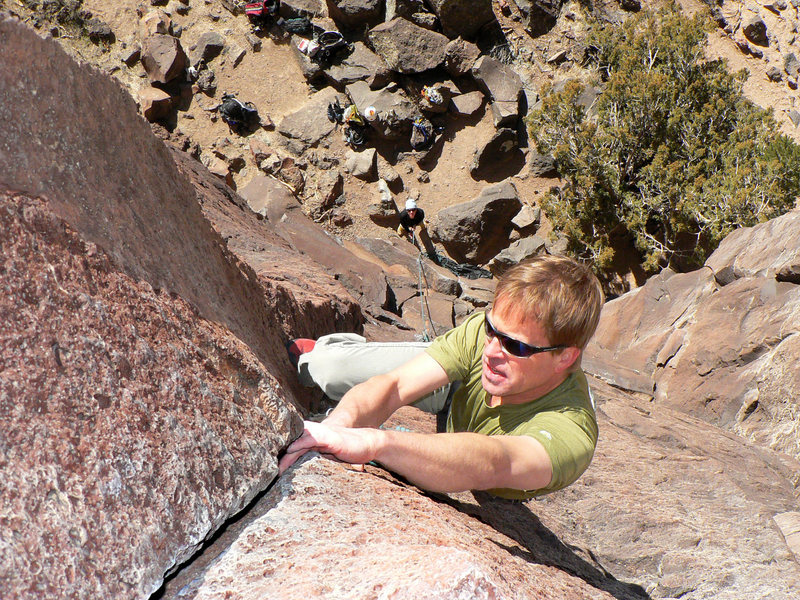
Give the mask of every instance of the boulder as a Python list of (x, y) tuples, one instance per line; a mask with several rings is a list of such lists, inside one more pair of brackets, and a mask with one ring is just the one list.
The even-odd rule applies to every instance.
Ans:
[(391, 85), (380, 90), (372, 90), (366, 82), (359, 81), (347, 86), (346, 92), (352, 103), (356, 105), (363, 115), (367, 107), (374, 107), (376, 111), (376, 118), (370, 121), (371, 128), (381, 137), (388, 140), (408, 139), (414, 119), (424, 117), (416, 104), (411, 101), (403, 89), (396, 85)]
[(397, 222), (398, 218), (398, 208), (391, 194), (386, 181), (381, 177), (378, 182), (379, 194), (378, 201), (368, 206), (367, 211), (367, 216), (374, 221), (381, 224), (392, 224)]
[(492, 109), (495, 117), (495, 125), (499, 126), (516, 121), (519, 109), (519, 100), (523, 90), (523, 85), (519, 76), (511, 67), (500, 62), (489, 56), (484, 55), (479, 58), (472, 67), (472, 74), (479, 86), (493, 101)]
[(524, 27), (534, 36), (539, 36), (549, 31), (556, 24), (561, 8), (563, 4), (563, 0), (514, 0), (521, 13)]
[(349, 27), (357, 27), (365, 25), (373, 25), (380, 22), (382, 18), (384, 0), (327, 0), (327, 5), (329, 14), (336, 22)]
[(120, 59), (126, 66), (131, 67), (138, 63), (141, 57), (141, 45), (136, 41), (128, 43), (122, 42), (120, 45), (120, 53), (119, 55)]
[(356, 178), (369, 181), (375, 179), (376, 163), (376, 152), (375, 148), (369, 148), (359, 151), (349, 150), (345, 157), (345, 170)]
[(532, 176), (537, 177), (553, 178), (558, 176), (558, 170), (553, 156), (538, 154), (540, 153), (534, 151), (529, 153), (527, 162), (529, 172)]
[(172, 27), (172, 22), (169, 16), (162, 9), (153, 9), (144, 14), (140, 20), (138, 29), (140, 38), (143, 40), (155, 34), (170, 35)]
[(445, 67), (450, 74), (454, 77), (461, 77), (471, 73), (471, 70), (475, 62), (481, 55), (480, 49), (473, 43), (466, 41), (459, 37), (449, 42), (445, 49)]
[(377, 169), (379, 178), (385, 181), (389, 188), (395, 189), (399, 189), (403, 183), (401, 176), (393, 166), (384, 158), (379, 154), (377, 158)]
[(459, 262), (469, 262), (475, 264), (485, 264), (508, 244), (508, 236), (512, 229), (511, 219), (518, 213), (522, 205), (512, 184), (506, 181), (485, 187), (477, 198), (468, 202), (458, 204), (439, 211), (436, 224), (432, 233), (434, 238), (442, 243), (449, 255)]
[(328, 16), (327, 0), (281, 0), (279, 10), (279, 15), (285, 19), (304, 17), (311, 19), (318, 17), (324, 17)]
[(786, 214), (756, 226), (737, 229), (725, 238), (707, 260), (705, 266), (712, 270), (718, 282), (724, 285), (736, 279), (746, 277), (763, 277), (796, 283), (800, 283), (800, 211), (792, 211)]
[(545, 249), (545, 239), (536, 235), (532, 235), (513, 242), (510, 246), (499, 253), (488, 263), (488, 268), (494, 276), (498, 277), (509, 268), (530, 257), (544, 253)]
[(743, 34), (748, 41), (759, 46), (765, 47), (769, 45), (769, 40), (767, 30), (767, 26), (760, 16), (756, 14), (751, 16), (745, 20), (742, 29)]
[(160, 89), (148, 86), (143, 88), (139, 91), (139, 103), (143, 115), (148, 121), (153, 122), (160, 120), (168, 116), (172, 108), (172, 97), (166, 92)]
[(486, 143), (476, 149), (474, 153), (470, 171), (473, 177), (480, 178), (481, 174), (501, 163), (507, 162), (516, 157), (521, 157), (519, 146), (518, 136), (516, 130), (508, 128), (503, 128), (496, 131)]
[(342, 89), (346, 86), (357, 81), (366, 81), (372, 89), (379, 89), (385, 87), (391, 80), (392, 74), (385, 62), (376, 54), (369, 50), (363, 42), (357, 41), (353, 46), (353, 52), (343, 59), (337, 62), (324, 70), (325, 75), (338, 89)]
[(150, 82), (166, 83), (183, 74), (188, 62), (186, 55), (178, 39), (170, 35), (158, 34), (153, 34), (143, 41), (141, 56), (141, 61)]
[(425, 29), (437, 32), (439, 23), (436, 15), (429, 12), (418, 12), (411, 15), (410, 20), (417, 25)]
[(398, 306), (403, 319), (407, 323), (416, 331), (426, 334), (432, 339), (448, 331), (454, 327), (454, 300), (452, 296), (443, 294), (426, 289), (422, 296), (416, 294)]
[(313, 94), (303, 106), (293, 113), (286, 115), (279, 124), (277, 130), (286, 137), (297, 141), (304, 149), (317, 145), (321, 140), (334, 131), (336, 125), (328, 119), (327, 112), (328, 105), (338, 99), (345, 106), (347, 100), (333, 88), (328, 87)]
[(494, 125), (498, 128), (505, 127), (516, 127), (519, 116), (519, 102), (515, 101), (494, 101), (490, 103), (490, 107)]
[(483, 55), (474, 63), (471, 71), (474, 78), (483, 91), (494, 101), (518, 102), (523, 90), (523, 84), (518, 74), (510, 67), (487, 55)]
[(115, 39), (115, 34), (109, 25), (105, 22), (97, 18), (89, 18), (84, 24), (85, 33), (92, 42), (97, 43), (102, 41), (114, 43)]
[(794, 53), (788, 53), (784, 58), (784, 69), (787, 74), (792, 77), (796, 77), (800, 76), (800, 60), (796, 57)]
[(450, 103), (450, 110), (455, 114), (461, 116), (472, 116), (478, 112), (482, 107), (484, 102), (484, 94), (476, 89), (475, 91), (462, 94), (452, 97)]
[(416, 13), (426, 12), (427, 10), (424, 0), (386, 0), (386, 4), (385, 21), (390, 21), (397, 17), (402, 17), (409, 20), (413, 20), (412, 16)]
[(539, 224), (541, 216), (541, 209), (538, 207), (533, 207), (527, 204), (524, 204), (518, 214), (512, 219), (512, 224), (519, 230), (523, 230), (534, 227)]
[(190, 50), (192, 54), (191, 64), (195, 65), (201, 61), (209, 62), (220, 54), (225, 46), (225, 40), (222, 35), (215, 31), (208, 31), (200, 35), (197, 41)]
[(468, 38), (473, 37), (481, 27), (495, 20), (491, 0), (428, 0), (433, 11), (438, 17), (445, 35), (451, 38), (463, 37)]
[(445, 49), (449, 39), (443, 35), (423, 28), (403, 18), (399, 17), (369, 30), (368, 37), (369, 41), (376, 53), (381, 56), (390, 68), (395, 71), (406, 74), (423, 72), (437, 67), (443, 63), (445, 56)]
[(292, 49), (292, 53), (299, 66), (304, 77), (309, 83), (313, 83), (320, 79), (324, 76), (324, 71), (321, 65), (313, 60), (304, 52), (300, 48), (298, 44), (302, 43), (306, 39), (299, 36), (292, 36), (290, 44)]

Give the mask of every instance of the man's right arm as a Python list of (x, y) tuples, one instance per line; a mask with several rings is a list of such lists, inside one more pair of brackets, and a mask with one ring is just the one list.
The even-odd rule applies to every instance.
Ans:
[(325, 420), (325, 424), (349, 427), (378, 427), (399, 408), (412, 403), (448, 383), (448, 376), (439, 363), (425, 352), (386, 374), (376, 376), (354, 387), (344, 395), (336, 407)]

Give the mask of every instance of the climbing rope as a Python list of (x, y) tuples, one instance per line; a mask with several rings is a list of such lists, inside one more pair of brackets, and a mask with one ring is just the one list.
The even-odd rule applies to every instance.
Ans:
[[(418, 292), (420, 299), (420, 310), (423, 324), (422, 341), (427, 342), (432, 341), (437, 335), (435, 329), (430, 313), (430, 309), (427, 300), (427, 294), (428, 286), (423, 264), (423, 253), (418, 244), (414, 231), (412, 229), (411, 233), (412, 243), (418, 248), (419, 252), (417, 260), (418, 264)], [(433, 334), (432, 338), (429, 332), (428, 324)]]

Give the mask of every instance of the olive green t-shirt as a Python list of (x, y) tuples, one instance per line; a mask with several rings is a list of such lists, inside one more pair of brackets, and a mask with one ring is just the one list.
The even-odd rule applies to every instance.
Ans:
[(464, 323), (435, 339), (426, 352), (442, 366), (451, 382), (461, 382), (453, 397), (447, 424), (447, 432), (472, 432), (490, 435), (528, 435), (541, 442), (550, 457), (553, 474), (550, 484), (545, 488), (534, 490), (495, 489), (490, 492), (501, 497), (515, 499), (526, 499), (561, 489), (575, 481), (589, 466), (597, 443), (598, 431), (594, 408), (585, 376), (580, 369), (570, 374), (562, 384), (541, 398), (522, 404), (489, 407), (490, 396), (481, 385), (482, 356), (485, 340), (485, 313), (471, 315)]

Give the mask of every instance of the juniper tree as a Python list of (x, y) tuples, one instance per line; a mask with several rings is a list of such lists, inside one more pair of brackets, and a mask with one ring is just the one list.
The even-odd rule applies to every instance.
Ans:
[(659, 11), (644, 11), (628, 19), (623, 26), (603, 29), (591, 37), (591, 59), (602, 91), (590, 109), (578, 101), (586, 86), (576, 81), (545, 93), (541, 107), (530, 115), (528, 125), (539, 150), (553, 155), (565, 185), (547, 197), (542, 206), (556, 229), (567, 235), (573, 253), (593, 260), (598, 268), (608, 267), (614, 257), (614, 236), (631, 236), (647, 272), (668, 264), (683, 270), (700, 264), (728, 233), (739, 227), (753, 225), (789, 211), (800, 191), (800, 148), (780, 132), (771, 112), (755, 106), (741, 95), (746, 72), (729, 73), (723, 61), (704, 58), (706, 34), (702, 15), (689, 20), (673, 5)]

